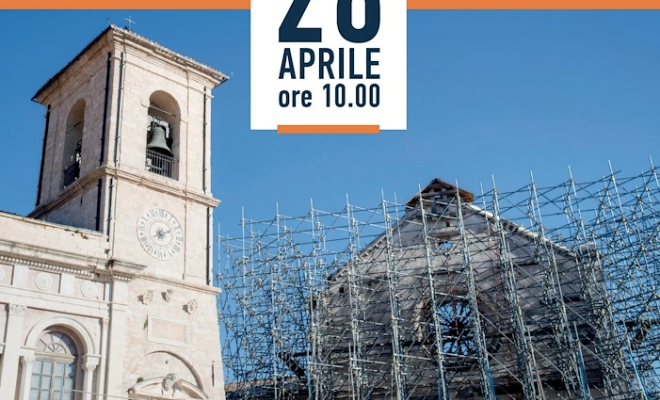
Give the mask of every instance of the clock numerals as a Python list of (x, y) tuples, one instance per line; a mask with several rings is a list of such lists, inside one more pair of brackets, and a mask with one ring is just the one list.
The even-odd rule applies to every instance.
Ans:
[(174, 216), (166, 210), (160, 209), (153, 209), (145, 211), (139, 218), (137, 225), (137, 231), (138, 239), (143, 248), (154, 258), (162, 260), (166, 260), (174, 258), (182, 249), (184, 240), (182, 228)]

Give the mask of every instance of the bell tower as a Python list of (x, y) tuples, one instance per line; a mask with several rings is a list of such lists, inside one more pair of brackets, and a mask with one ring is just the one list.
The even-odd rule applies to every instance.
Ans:
[(46, 123), (36, 206), (30, 217), (77, 228), (100, 232), (108, 242), (107, 268), (119, 268), (123, 265), (137, 265), (124, 290), (114, 289), (110, 360), (106, 393), (124, 398), (165, 398), (214, 399), (223, 396), (222, 368), (215, 297), (218, 292), (212, 285), (212, 211), (220, 203), (211, 193), (210, 132), (211, 90), (228, 79), (223, 73), (127, 30), (110, 25), (38, 91), (33, 98), (47, 108)]

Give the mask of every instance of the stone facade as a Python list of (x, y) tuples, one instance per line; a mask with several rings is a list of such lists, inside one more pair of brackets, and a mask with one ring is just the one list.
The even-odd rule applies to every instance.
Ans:
[[(222, 368), (216, 305), (217, 289), (212, 286), (212, 210), (219, 202), (210, 191), (210, 112), (211, 90), (227, 79), (222, 73), (174, 52), (136, 34), (111, 26), (94, 39), (81, 53), (37, 92), (34, 99), (48, 108), (37, 207), (28, 217), (0, 214), (0, 400), (15, 400), (63, 398), (76, 400), (145, 398), (224, 399)], [(146, 148), (157, 140), (156, 125), (166, 133), (155, 155)]]

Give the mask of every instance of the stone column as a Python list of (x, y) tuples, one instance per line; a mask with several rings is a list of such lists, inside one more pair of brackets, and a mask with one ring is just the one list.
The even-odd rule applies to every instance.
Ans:
[(83, 380), (83, 400), (92, 400), (93, 396), (93, 382), (94, 372), (99, 363), (99, 357), (91, 355), (84, 355), (83, 358), (82, 368), (84, 373)]
[(17, 389), (17, 375), (22, 337), (23, 333), (23, 322), (26, 311), (25, 305), (11, 304), (8, 305), (9, 311), (6, 328), (6, 340), (3, 354), (2, 369), (0, 372), (0, 400), (14, 400)]
[(34, 350), (24, 350), (21, 356), (20, 361), (22, 367), (22, 371), (20, 387), (20, 394), (18, 398), (25, 400), (29, 400), (30, 394), (31, 381), (31, 377), (33, 369), (33, 365), (35, 360), (34, 354)]
[[(101, 341), (100, 354), (104, 361), (100, 363), (98, 372), (96, 375), (98, 398), (100, 400), (104, 399), (106, 398), (101, 396), (106, 393), (105, 385), (106, 381), (106, 371), (108, 348), (108, 338), (109, 318), (105, 317), (101, 319)], [(105, 290), (108, 290), (107, 285)]]
[(111, 314), (108, 336), (109, 341), (108, 348), (113, 350), (107, 353), (104, 362), (107, 362), (106, 373), (108, 378), (104, 394), (107, 394), (109, 400), (114, 397), (122, 398), (126, 397), (126, 391), (128, 388), (124, 386), (123, 377), (128, 347), (126, 344), (126, 316), (128, 308), (128, 285), (126, 280), (122, 280), (116, 279), (112, 285), (112, 297), (113, 301), (110, 306)]

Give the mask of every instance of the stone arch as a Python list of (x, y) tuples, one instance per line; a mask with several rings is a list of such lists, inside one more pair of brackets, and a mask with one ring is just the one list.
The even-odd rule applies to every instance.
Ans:
[(200, 388), (194, 384), (183, 379), (178, 379), (170, 373), (169, 375), (156, 377), (141, 381), (128, 390), (129, 399), (148, 399), (153, 397), (157, 397), (161, 399), (185, 399), (208, 400), (209, 396)]
[(156, 90), (149, 95), (149, 106), (154, 109), (147, 112), (152, 113), (165, 112), (161, 117), (174, 122), (180, 120), (181, 114), (179, 103), (174, 96), (167, 92), (162, 90)]
[[(168, 358), (174, 359), (175, 363), (179, 363), (179, 370), (180, 378), (185, 378), (201, 388), (203, 391), (203, 384), (199, 374), (193, 365), (180, 355), (174, 352), (166, 350), (156, 350), (148, 353), (141, 357), (134, 369), (136, 373), (140, 372), (141, 366), (146, 364), (153, 371), (155, 366), (158, 371), (155, 375), (164, 376), (171, 372), (178, 372), (172, 369), (177, 369), (177, 365), (172, 365), (164, 366), (162, 362), (169, 363)], [(152, 378), (148, 377), (142, 376), (143, 379)]]
[(180, 154), (180, 141), (181, 137), (180, 132), (181, 110), (178, 102), (173, 96), (166, 92), (161, 90), (157, 90), (150, 95), (149, 100), (147, 114), (146, 151), (146, 169), (151, 172), (174, 179), (178, 179), (178, 162)]
[(24, 343), (26, 347), (33, 348), (43, 331), (50, 329), (61, 329), (70, 334), (80, 347), (79, 350), (80, 355), (97, 355), (97, 349), (91, 334), (81, 323), (69, 317), (63, 316), (56, 316), (41, 321), (34, 325), (28, 334)]
[[(20, 399), (27, 400), (36, 392), (43, 392), (43, 390), (59, 390), (63, 392), (73, 389), (82, 392), (74, 398), (78, 400), (92, 400), (92, 394), (94, 371), (102, 358), (96, 353), (97, 347), (90, 332), (79, 322), (69, 317), (63, 316), (55, 316), (41, 321), (34, 325), (26, 337), (22, 356), (21, 383)], [(37, 353), (37, 344), (42, 335), (51, 330), (66, 335), (73, 342), (77, 352), (75, 359), (64, 360), (60, 355), (51, 355), (46, 352)], [(66, 375), (70, 377), (72, 383), (67, 388)], [(63, 379), (59, 383), (54, 379), (56, 375)], [(49, 381), (44, 381), (42, 377), (49, 377)], [(41, 386), (44, 382), (48, 382), (47, 387)], [(52, 368), (52, 366), (59, 364), (60, 368)], [(67, 368), (73, 368), (68, 375)], [(45, 364), (52, 364), (46, 369)], [(35, 386), (35, 382), (41, 382)]]
[(84, 124), (86, 104), (85, 100), (81, 98), (76, 101), (70, 110), (65, 127), (63, 142), (62, 169), (64, 172), (62, 187), (65, 188), (80, 177), (80, 173), (82, 161), (82, 151), (84, 128)]

